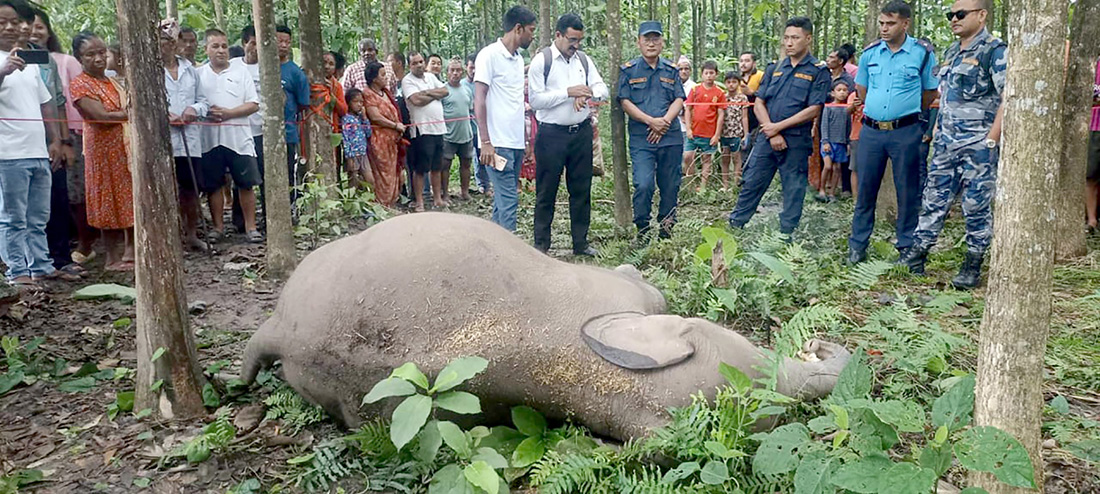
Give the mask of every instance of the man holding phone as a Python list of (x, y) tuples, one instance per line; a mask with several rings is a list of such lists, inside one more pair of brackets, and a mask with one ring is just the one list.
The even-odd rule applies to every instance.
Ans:
[(0, 139), (5, 145), (0, 148), (0, 257), (8, 268), (6, 279), (21, 288), (36, 289), (38, 280), (56, 277), (57, 273), (50, 258), (45, 230), (50, 210), (51, 172), (50, 162), (62, 160), (62, 142), (56, 138), (56, 112), (51, 102), (51, 96), (38, 70), (27, 70), (27, 63), (16, 50), (23, 34), (23, 27), (34, 20), (33, 10), (22, 0), (0, 0)]

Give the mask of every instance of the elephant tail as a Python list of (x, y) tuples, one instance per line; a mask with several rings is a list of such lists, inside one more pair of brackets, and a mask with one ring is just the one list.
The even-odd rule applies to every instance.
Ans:
[(257, 331), (248, 342), (244, 354), (242, 365), (240, 378), (246, 383), (251, 383), (256, 377), (259, 371), (270, 366), (281, 357), (278, 343), (275, 339), (271, 337), (269, 332), (265, 332), (261, 326), (261, 330)]

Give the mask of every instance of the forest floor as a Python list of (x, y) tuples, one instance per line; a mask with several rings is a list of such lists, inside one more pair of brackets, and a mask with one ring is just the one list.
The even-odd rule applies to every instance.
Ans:
[[(16, 360), (39, 371), (0, 396), (0, 490), (24, 483), (23, 491), (47, 493), (104, 492), (271, 492), (300, 490), (301, 470), (294, 461), (319, 443), (347, 434), (328, 419), (310, 418), (308, 409), (272, 414), (294, 398), (272, 380), (247, 388), (213, 378), (209, 418), (189, 421), (155, 421), (128, 407), (126, 392), (133, 390), (135, 306), (116, 300), (73, 300), (72, 291), (89, 284), (112, 283), (133, 286), (133, 275), (106, 275), (95, 261), (83, 283), (52, 283), (44, 293), (26, 297), (0, 318), (7, 357), (0, 365), (0, 382)], [(984, 287), (971, 293), (954, 292), (947, 285), (962, 258), (961, 223), (955, 213), (932, 259), (927, 277), (917, 279), (891, 269), (869, 289), (840, 293), (813, 293), (827, 277), (848, 276), (843, 261), (852, 207), (850, 200), (824, 205), (808, 199), (794, 250), (787, 249), (784, 259), (795, 267), (800, 292), (771, 292), (767, 303), (737, 315), (715, 306), (694, 288), (684, 262), (703, 240), (702, 228), (724, 220), (736, 194), (713, 189), (697, 194), (685, 183), (675, 237), (636, 250), (628, 236), (617, 234), (612, 215), (611, 180), (606, 177), (595, 182), (591, 241), (602, 253), (593, 262), (610, 267), (625, 262), (636, 264), (667, 293), (670, 310), (685, 315), (714, 315), (730, 327), (762, 343), (801, 306), (827, 299), (839, 307), (846, 320), (824, 330), (828, 336), (881, 357), (879, 393), (920, 397), (950, 373), (974, 372), (977, 333), (983, 312)], [(1047, 357), (1045, 426), (1046, 493), (1100, 492), (1096, 466), (1080, 458), (1099, 451), (1069, 452), (1063, 446), (1100, 439), (1100, 255), (1094, 242), (1089, 256), (1057, 267), (1055, 275), (1055, 305)], [(263, 249), (234, 236), (216, 254), (185, 254), (186, 286), (201, 364), (209, 376), (237, 373), (246, 340), (273, 310), (282, 285), (264, 277)], [(898, 343), (875, 346), (882, 338), (867, 329), (874, 313), (886, 307), (907, 309), (921, 325), (964, 340), (940, 347), (939, 367), (935, 356), (910, 373)], [(779, 200), (776, 182), (747, 230), (735, 233), (742, 250), (781, 250), (776, 231)], [(186, 461), (219, 405), (234, 423), (234, 435), (205, 461)], [(574, 261), (568, 250), (568, 216), (564, 191), (559, 196), (552, 256)], [(879, 222), (872, 247), (872, 259), (893, 261), (890, 225)], [(476, 195), (471, 201), (457, 204), (451, 211), (488, 217), (490, 199)], [(530, 241), (532, 193), (523, 193), (518, 233)], [(300, 254), (305, 255), (313, 242), (299, 238)], [(352, 480), (341, 483), (351, 492), (364, 487)]]

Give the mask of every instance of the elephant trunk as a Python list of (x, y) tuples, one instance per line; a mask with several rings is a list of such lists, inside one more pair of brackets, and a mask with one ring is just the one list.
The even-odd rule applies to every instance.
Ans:
[(816, 355), (819, 359), (814, 361), (804, 361), (796, 359), (785, 359), (777, 377), (777, 391), (787, 396), (800, 400), (814, 399), (824, 397), (830, 393), (837, 383), (839, 375), (852, 356), (849, 351), (840, 345), (819, 340), (812, 340), (806, 343), (805, 353)]

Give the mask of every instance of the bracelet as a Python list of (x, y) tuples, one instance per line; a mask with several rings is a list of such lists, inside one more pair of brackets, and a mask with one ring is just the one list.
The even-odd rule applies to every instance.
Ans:
[(64, 145), (72, 146), (73, 144), (73, 139), (71, 138), (66, 138), (64, 139), (58, 139), (58, 143), (59, 142)]

